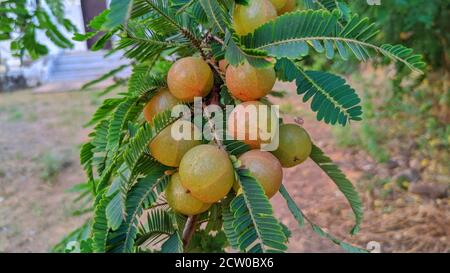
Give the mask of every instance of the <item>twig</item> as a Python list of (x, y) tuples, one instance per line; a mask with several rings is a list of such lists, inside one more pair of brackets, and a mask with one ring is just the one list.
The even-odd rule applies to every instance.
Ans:
[(211, 59), (208, 59), (207, 62), (216, 72), (219, 75), (223, 82), (225, 82), (225, 73), (222, 71), (220, 69), (217, 65), (216, 62)]
[[(220, 136), (217, 133), (214, 122), (210, 119), (210, 114), (211, 114), (206, 107), (208, 105), (204, 104), (203, 103), (203, 107), (209, 127), (211, 130), (212, 136), (214, 141), (220, 149), (225, 150), (225, 148), (222, 141)], [(218, 105), (218, 103), (213, 103), (212, 100), (217, 100), (217, 102), (220, 98), (220, 96), (218, 93), (217, 96), (213, 97), (209, 104), (209, 105), (214, 104)]]
[(218, 37), (213, 35), (212, 34), (212, 38), (217, 42), (222, 45), (224, 45), (224, 41)]
[(185, 251), (194, 233), (195, 232), (197, 215), (192, 215), (194, 216), (189, 216), (186, 223), (183, 231), (182, 236), (183, 247)]
[(152, 206), (149, 207), (148, 210), (156, 208), (162, 206), (168, 205), (168, 203), (167, 202), (163, 202), (163, 203), (156, 204)]
[(201, 41), (200, 41), (195, 37), (190, 32), (188, 29), (184, 28), (182, 28), (181, 31), (182, 34), (190, 40), (190, 41), (197, 49), (200, 53), (203, 59), (205, 60), (209, 59), (208, 58), (205, 53), (201, 44)]

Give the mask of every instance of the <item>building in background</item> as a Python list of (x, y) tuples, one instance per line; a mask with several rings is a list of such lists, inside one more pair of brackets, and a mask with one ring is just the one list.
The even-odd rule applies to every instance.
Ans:
[[(25, 60), (22, 64), (19, 59), (12, 56), (9, 50), (9, 42), (4, 41), (0, 42), (1, 59), (0, 72), (0, 77), (8, 78), (8, 82), (0, 85), (0, 91), (10, 90), (20, 88), (33, 87), (47, 83), (82, 81), (88, 81), (101, 75), (112, 69), (111, 63), (123, 64), (119, 54), (108, 57), (108, 61), (104, 59), (105, 51), (101, 51), (93, 52), (89, 50), (95, 41), (96, 37), (84, 42), (72, 41), (74, 46), (70, 49), (62, 49), (53, 44), (41, 30), (37, 30), (37, 38), (40, 43), (44, 44), (48, 47), (49, 51), (48, 55), (35, 61)], [(81, 34), (89, 30), (88, 22), (105, 9), (109, 4), (109, 0), (63, 0), (65, 5), (65, 17), (71, 21), (76, 27)], [(68, 33), (65, 29), (59, 27), (60, 31), (70, 39), (73, 35)], [(110, 43), (105, 46), (106, 50), (111, 47)]]

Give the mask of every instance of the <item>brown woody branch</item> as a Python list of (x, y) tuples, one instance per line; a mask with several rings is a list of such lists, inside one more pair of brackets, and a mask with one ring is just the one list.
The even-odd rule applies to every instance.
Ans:
[(185, 225), (182, 235), (183, 248), (185, 252), (194, 233), (196, 228), (196, 223), (197, 215), (192, 215), (194, 216), (189, 216)]

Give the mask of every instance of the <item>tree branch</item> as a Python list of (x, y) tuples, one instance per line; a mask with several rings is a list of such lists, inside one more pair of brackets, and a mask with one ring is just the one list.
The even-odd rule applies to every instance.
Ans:
[(224, 45), (224, 41), (218, 37), (213, 35), (212, 34), (212, 38), (217, 42), (222, 45)]
[(183, 231), (182, 236), (183, 248), (185, 252), (188, 245), (194, 233), (195, 232), (197, 215), (192, 215), (194, 216), (189, 216), (186, 223)]
[(225, 73), (221, 71), (216, 62), (210, 58), (209, 59), (205, 61), (212, 67), (213, 67), (213, 68), (222, 80), (224, 83), (226, 79), (225, 77)]

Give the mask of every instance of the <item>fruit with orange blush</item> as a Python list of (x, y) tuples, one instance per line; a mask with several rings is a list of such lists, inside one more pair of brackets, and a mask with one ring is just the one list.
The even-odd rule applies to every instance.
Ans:
[(233, 15), (233, 22), (234, 28), (237, 34), (241, 36), (251, 33), (257, 28), (263, 24), (277, 17), (277, 12), (275, 8), (272, 3), (268, 0), (260, 0), (254, 1), (249, 1), (249, 3), (247, 6), (241, 5), (236, 5)]
[(210, 92), (214, 82), (212, 70), (206, 62), (202, 58), (196, 57), (186, 57), (181, 59), (180, 59), (173, 64), (168, 73), (167, 80), (169, 90), (174, 97), (183, 102), (192, 102), (195, 97), (206, 97)]
[(226, 83), (233, 96), (243, 101), (250, 101), (257, 100), (267, 95), (272, 89), (275, 83), (276, 79), (275, 71), (273, 67), (263, 68), (256, 68), (252, 66), (247, 62), (238, 66), (228, 66), (226, 74)]
[(169, 91), (167, 88), (162, 88), (156, 93), (158, 94), (154, 95), (146, 105), (143, 110), (144, 116), (147, 121), (147, 122), (152, 123), (152, 121), (155, 115), (159, 113), (167, 110), (170, 109), (178, 104), (179, 102)]
[(258, 101), (248, 101), (236, 106), (230, 114), (228, 118), (228, 132), (233, 138), (241, 141), (249, 145), (253, 149), (257, 149), (261, 147), (261, 144), (271, 143), (270, 134), (272, 130), (273, 123), (272, 119), (275, 119), (275, 113), (271, 111), (270, 107)]
[[(282, 167), (279, 161), (275, 156), (268, 152), (257, 150), (250, 150), (239, 157), (242, 167), (248, 169), (256, 180), (261, 184), (264, 190), (267, 197), (270, 198), (275, 195), (278, 191), (282, 183), (283, 174)], [(240, 186), (236, 182), (233, 186), (233, 189), (238, 193)]]

